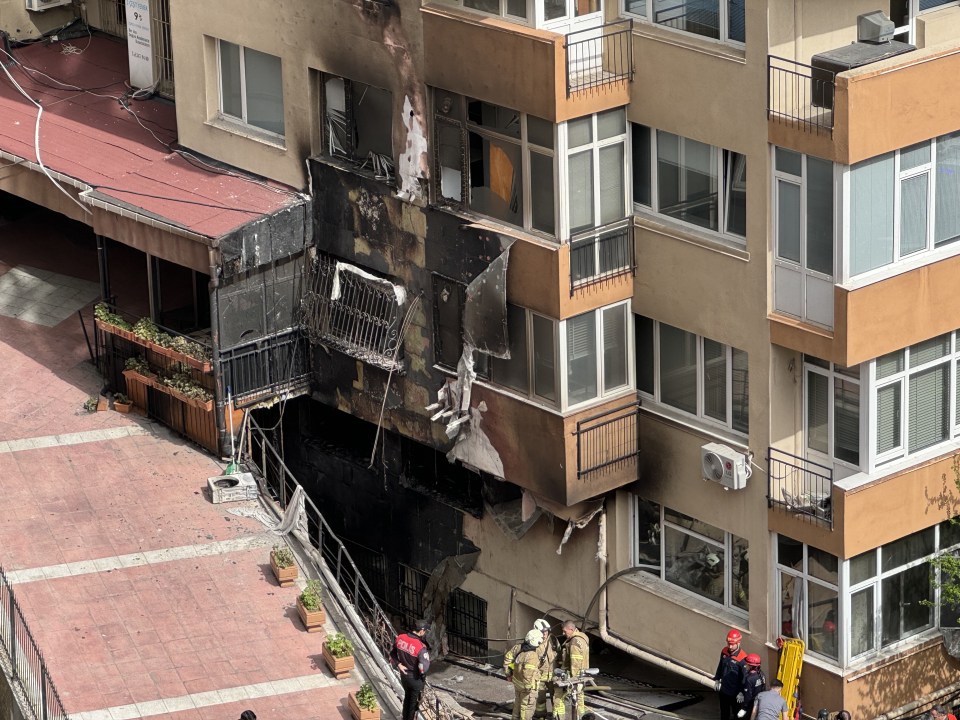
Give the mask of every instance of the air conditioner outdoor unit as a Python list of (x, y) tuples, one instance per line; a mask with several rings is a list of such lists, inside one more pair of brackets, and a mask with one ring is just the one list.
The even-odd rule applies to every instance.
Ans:
[(701, 465), (704, 479), (716, 482), (722, 485), (727, 489), (738, 490), (746, 487), (747, 480), (751, 474), (751, 469), (747, 456), (725, 445), (714, 443), (707, 443), (701, 447)]
[(54, 7), (62, 6), (71, 4), (74, 0), (26, 0), (26, 10), (31, 11), (44, 11)]

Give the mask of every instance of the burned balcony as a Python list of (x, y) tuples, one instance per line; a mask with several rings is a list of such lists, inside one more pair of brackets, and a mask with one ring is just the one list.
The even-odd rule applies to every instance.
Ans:
[(771, 447), (768, 450), (768, 503), (769, 507), (792, 515), (807, 522), (832, 529), (833, 522), (832, 492), (833, 488), (833, 468)]
[(577, 420), (575, 433), (577, 441), (577, 479), (588, 480), (605, 473), (611, 473), (632, 469), (635, 474), (640, 450), (640, 442), (638, 418), (640, 402), (631, 402), (582, 419)]
[(311, 290), (306, 294), (303, 305), (303, 320), (304, 330), (311, 343), (331, 346), (350, 356), (389, 371), (402, 370), (401, 350), (402, 342), (401, 324), (402, 320), (401, 308), (404, 304), (406, 294), (403, 288), (348, 263), (342, 262), (328, 255), (319, 255), (312, 274)]

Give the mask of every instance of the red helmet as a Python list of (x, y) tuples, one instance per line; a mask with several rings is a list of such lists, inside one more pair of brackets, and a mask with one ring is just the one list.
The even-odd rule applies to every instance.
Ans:
[(728, 643), (740, 644), (742, 637), (741, 632), (735, 629), (731, 629), (728, 633), (726, 639)]
[(836, 633), (836, 624), (830, 620), (826, 620), (823, 625), (823, 631), (827, 633)]
[(745, 659), (745, 663), (750, 666), (759, 667), (761, 664), (761, 657), (757, 654), (753, 653), (747, 655)]

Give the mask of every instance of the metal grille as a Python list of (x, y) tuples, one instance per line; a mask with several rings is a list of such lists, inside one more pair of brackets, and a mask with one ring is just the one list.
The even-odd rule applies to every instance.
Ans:
[(174, 68), (172, 50), (169, 0), (151, 0), (151, 24), (154, 74), (157, 94), (173, 99), (175, 95)]
[(577, 422), (575, 433), (577, 437), (577, 479), (586, 479), (595, 474), (617, 470), (632, 465), (636, 470), (640, 449), (639, 426), (639, 402), (633, 402), (598, 414)]
[(565, 38), (567, 90), (568, 97), (575, 92), (633, 79), (632, 31), (633, 27), (633, 20), (621, 20), (606, 24), (597, 29), (584, 30), (567, 34)]
[(447, 643), (451, 652), (465, 656), (481, 659), (488, 654), (487, 637), (487, 602), (478, 596), (458, 588), (452, 592), (447, 606)]
[(400, 370), (400, 308), (395, 287), (389, 281), (361, 275), (328, 256), (320, 255), (316, 265), (311, 290), (304, 299), (304, 330), (312, 343), (333, 346), (346, 354), (387, 370)]
[(99, 0), (100, 18), (100, 29), (104, 32), (119, 37), (126, 38), (127, 33), (126, 28), (126, 15), (125, 0)]
[(283, 334), (265, 337), (249, 344), (231, 348), (220, 353), (220, 371), (224, 387), (229, 389), (236, 403), (252, 402), (262, 397), (288, 393), (295, 393), (307, 390), (310, 372), (308, 344), (298, 328)]
[(808, 522), (833, 528), (832, 499), (832, 489), (833, 469), (829, 467), (771, 447), (768, 450), (768, 505), (772, 508), (777, 508), (800, 517)]
[(0, 647), (5, 674), (11, 678), (15, 691), (24, 697), (38, 720), (68, 720), (57, 690), (51, 678), (45, 661), (27, 625), (11, 584), (0, 566)]
[(399, 572), (400, 607), (401, 614), (405, 623), (408, 627), (423, 616), (423, 591), (428, 578), (427, 574), (414, 568), (401, 563), (398, 568)]
[(570, 291), (572, 296), (577, 289), (606, 282), (617, 277), (634, 273), (636, 268), (634, 245), (630, 227), (631, 219), (627, 218), (618, 222), (572, 238), (570, 244)]
[(833, 103), (835, 86), (835, 72), (770, 55), (768, 59), (768, 112), (770, 117), (780, 123), (793, 126), (807, 132), (832, 134), (834, 123)]

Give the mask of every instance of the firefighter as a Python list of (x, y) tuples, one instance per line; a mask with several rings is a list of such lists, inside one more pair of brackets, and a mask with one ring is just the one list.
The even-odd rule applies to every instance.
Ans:
[(744, 662), (747, 654), (741, 649), (740, 644), (743, 638), (739, 630), (732, 629), (727, 633), (726, 646), (722, 649), (720, 658), (714, 678), (715, 688), (719, 694), (720, 720), (732, 720), (739, 710), (737, 696), (742, 692), (745, 673)]
[(543, 641), (538, 649), (540, 659), (539, 663), (540, 677), (536, 707), (536, 716), (547, 717), (547, 693), (551, 686), (557, 655), (554, 639), (550, 632), (550, 623), (544, 619), (538, 619), (534, 624), (534, 629), (541, 632)]
[(747, 655), (744, 661), (746, 668), (742, 690), (737, 698), (740, 707), (737, 718), (750, 717), (754, 701), (757, 695), (767, 689), (765, 676), (761, 668), (761, 657), (757, 654), (753, 653)]
[[(564, 622), (562, 629), (565, 640), (561, 650), (560, 667), (572, 678), (582, 674), (589, 666), (589, 641), (586, 635), (577, 628), (575, 623), (569, 620)], [(565, 699), (570, 687), (557, 687), (554, 694), (553, 711), (554, 718), (565, 718)], [(583, 693), (578, 693), (577, 706), (574, 710), (574, 717), (578, 719), (585, 713), (585, 705)]]
[(531, 630), (527, 634), (517, 653), (513, 659), (513, 666), (511, 675), (515, 691), (515, 699), (513, 709), (512, 720), (532, 720), (535, 710), (540, 682), (540, 654), (538, 649), (543, 643), (542, 633), (538, 630)]

